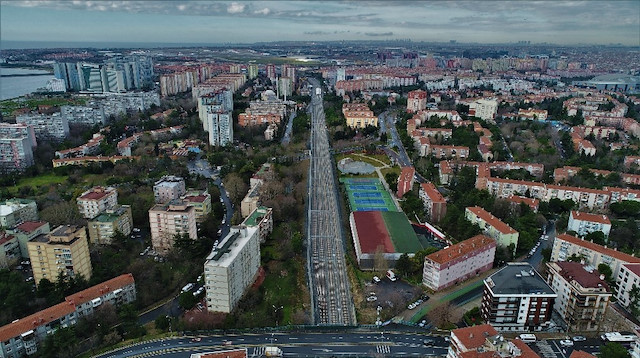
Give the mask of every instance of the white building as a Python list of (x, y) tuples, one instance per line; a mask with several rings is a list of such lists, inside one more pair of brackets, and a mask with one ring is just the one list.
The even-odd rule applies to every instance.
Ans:
[(476, 117), (480, 118), (486, 121), (493, 122), (498, 108), (498, 101), (495, 99), (479, 99), (469, 104), (469, 114)]
[(92, 125), (97, 124), (101, 125), (105, 123), (105, 116), (104, 109), (100, 107), (96, 108), (83, 106), (71, 106), (67, 105), (61, 107), (61, 115), (66, 118), (69, 123), (76, 123)]
[(69, 135), (69, 125), (66, 117), (60, 115), (60, 113), (55, 113), (51, 115), (37, 114), (32, 114), (18, 115), (16, 118), (16, 122), (31, 125), (34, 129), (36, 137), (40, 140), (52, 140), (61, 141)]
[(577, 235), (582, 237), (592, 232), (600, 231), (604, 233), (605, 237), (608, 237), (611, 229), (611, 223), (609, 219), (606, 215), (588, 213), (572, 210), (568, 222), (567, 231), (573, 231), (577, 233)]
[(117, 306), (135, 301), (136, 297), (136, 290), (134, 276), (130, 273), (124, 274), (91, 287), (66, 297), (65, 300), (69, 303), (75, 305), (78, 317), (87, 316), (93, 314), (95, 309), (106, 303)]
[(166, 203), (172, 200), (178, 199), (182, 196), (186, 194), (186, 188), (184, 179), (180, 177), (174, 176), (164, 176), (159, 180), (154, 183), (153, 189), (155, 202), (160, 204), (162, 203)]
[(423, 269), (423, 284), (432, 290), (437, 291), (461, 282), (470, 277), (489, 270), (493, 265), (496, 247), (496, 240), (483, 235), (476, 236), (429, 255), (425, 257)]
[(599, 245), (589, 241), (577, 238), (567, 234), (561, 234), (556, 237), (554, 241), (550, 262), (565, 261), (573, 255), (580, 257), (589, 265), (595, 267), (602, 263), (606, 264), (612, 269), (613, 273), (612, 277), (617, 278), (623, 264), (632, 263), (640, 263), (640, 258)]
[(0, 202), (0, 227), (8, 228), (12, 228), (24, 222), (38, 220), (38, 214), (37, 205), (34, 200), (26, 199), (14, 198)]
[(35, 163), (34, 160), (33, 149), (30, 144), (31, 142), (28, 137), (21, 137), (19, 138), (0, 138), (0, 173), (18, 172), (22, 172)]
[(620, 304), (625, 307), (629, 307), (630, 303), (631, 303), (629, 295), (630, 292), (634, 286), (640, 289), (640, 264), (622, 264), (616, 281), (618, 285), (617, 299)]
[(78, 210), (83, 217), (88, 219), (92, 219), (109, 209), (114, 209), (117, 205), (117, 190), (112, 187), (104, 187), (98, 186), (86, 191), (80, 196), (77, 199)]
[(539, 331), (549, 326), (553, 305), (557, 295), (539, 274), (533, 268), (529, 263), (512, 262), (484, 280), (484, 289), (481, 307), (481, 313), (484, 320), (494, 326), (497, 330), (522, 332), (535, 330)]
[(231, 313), (246, 290), (254, 281), (260, 265), (259, 231), (257, 227), (236, 226), (231, 228), (230, 232), (226, 237), (216, 244), (206, 260), (204, 266), (204, 274), (206, 290), (207, 311)]
[(232, 112), (228, 111), (211, 111), (206, 113), (206, 117), (209, 143), (215, 146), (225, 146), (231, 144), (233, 141), (233, 129)]
[(175, 236), (184, 234), (188, 235), (191, 240), (197, 240), (196, 211), (195, 207), (186, 205), (188, 204), (180, 200), (173, 200), (166, 204), (157, 204), (149, 210), (149, 217), (152, 245), (153, 249), (160, 253), (166, 253), (173, 248), (175, 241)]

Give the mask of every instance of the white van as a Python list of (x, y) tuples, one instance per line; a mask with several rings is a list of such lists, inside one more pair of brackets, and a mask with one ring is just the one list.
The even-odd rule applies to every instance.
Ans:
[(181, 291), (183, 293), (191, 291), (194, 287), (195, 285), (193, 283), (189, 283), (183, 287)]
[(524, 342), (527, 343), (531, 343), (536, 342), (537, 339), (535, 335), (533, 334), (520, 334), (518, 338)]
[(396, 281), (397, 279), (397, 278), (395, 274), (392, 270), (388, 270), (386, 274), (386, 277), (391, 281)]

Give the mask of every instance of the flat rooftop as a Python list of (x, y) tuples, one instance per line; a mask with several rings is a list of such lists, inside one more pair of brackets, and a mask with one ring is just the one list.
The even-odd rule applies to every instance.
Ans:
[(532, 294), (551, 295), (555, 295), (555, 293), (538, 273), (534, 269), (531, 265), (524, 263), (507, 263), (509, 264), (495, 273), (485, 280), (485, 284), (490, 287), (494, 294), (507, 295), (528, 295)]
[(256, 227), (248, 227), (232, 227), (231, 230), (224, 239), (217, 244), (212, 250), (210, 254), (206, 257), (205, 265), (212, 265), (222, 267), (228, 267), (235, 259), (238, 254), (244, 247), (252, 236), (257, 232), (258, 228)]

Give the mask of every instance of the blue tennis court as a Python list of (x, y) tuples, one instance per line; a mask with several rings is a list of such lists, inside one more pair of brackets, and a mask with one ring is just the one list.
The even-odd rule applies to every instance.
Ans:
[(356, 198), (382, 198), (382, 194), (379, 192), (354, 192), (353, 195)]
[(368, 190), (375, 191), (379, 189), (374, 185), (355, 185), (351, 184), (353, 185), (349, 185), (349, 189), (353, 191), (361, 191)]
[(387, 207), (357, 207), (356, 206), (355, 211), (389, 211)]
[(384, 205), (385, 203), (385, 201), (381, 199), (354, 199), (354, 202), (357, 204), (377, 205)]

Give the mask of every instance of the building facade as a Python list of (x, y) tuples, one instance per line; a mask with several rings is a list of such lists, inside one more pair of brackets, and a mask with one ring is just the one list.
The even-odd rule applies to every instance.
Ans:
[(411, 166), (403, 167), (402, 168), (400, 175), (397, 181), (397, 192), (396, 194), (398, 198), (402, 198), (404, 194), (408, 192), (412, 189), (414, 181), (415, 172), (415, 168)]
[(117, 205), (117, 190), (112, 187), (104, 187), (98, 186), (86, 191), (81, 195), (77, 199), (78, 210), (83, 217), (88, 219), (92, 219), (109, 209), (114, 209)]
[(24, 259), (29, 259), (29, 254), (27, 244), (28, 242), (37, 236), (43, 234), (48, 234), (50, 231), (50, 227), (48, 222), (42, 221), (27, 221), (18, 225), (11, 229), (6, 232), (14, 236), (18, 239), (20, 247), (21, 257)]
[(85, 227), (81, 227), (65, 225), (56, 228), (49, 233), (40, 235), (29, 241), (27, 245), (33, 271), (33, 276), (37, 285), (45, 278), (54, 283), (60, 274), (71, 277), (81, 276), (88, 280), (91, 278), (92, 272), (87, 236)]
[(465, 211), (465, 217), (474, 224), (478, 224), (485, 234), (493, 238), (497, 241), (497, 245), (503, 247), (507, 247), (512, 244), (514, 245), (513, 252), (515, 254), (518, 243), (519, 233), (508, 225), (482, 208), (477, 206), (475, 207), (467, 207)]
[(272, 208), (267, 207), (263, 206), (259, 206), (245, 218), (241, 225), (249, 227), (258, 227), (258, 231), (259, 239), (260, 243), (264, 243), (267, 236), (271, 233), (273, 229), (273, 225)]
[(35, 135), (38, 140), (42, 140), (63, 141), (69, 134), (69, 128), (67, 118), (60, 115), (60, 113), (55, 113), (51, 115), (37, 114), (30, 114), (20, 115), (16, 116), (16, 122), (30, 125), (34, 128)]
[(464, 281), (468, 278), (474, 276), (491, 269), (495, 256), (496, 244), (495, 240), (483, 235), (476, 236), (429, 255), (425, 257), (423, 269), (423, 285), (435, 291), (441, 290), (445, 288)]
[(553, 308), (558, 312), (561, 318), (567, 323), (569, 331), (599, 331), (600, 324), (604, 319), (605, 313), (612, 294), (608, 285), (604, 280), (604, 276), (592, 267), (575, 262), (547, 262), (548, 272), (547, 281), (558, 295)]
[(89, 241), (94, 244), (108, 245), (112, 243), (113, 236), (118, 232), (128, 237), (133, 227), (132, 213), (130, 205), (123, 205), (107, 210), (88, 222)]
[(182, 196), (186, 194), (186, 188), (184, 179), (180, 177), (174, 176), (164, 176), (159, 180), (155, 182), (153, 189), (155, 202), (158, 204), (166, 203), (172, 200), (178, 199)]
[(484, 288), (481, 306), (481, 313), (484, 320), (492, 325), (499, 331), (514, 331), (518, 332), (533, 331), (539, 331), (549, 327), (552, 311), (557, 295), (539, 274), (527, 263), (514, 263), (509, 264), (484, 280)]
[(616, 281), (618, 285), (617, 296), (616, 296), (619, 303), (624, 307), (629, 308), (633, 304), (640, 306), (640, 298), (633, 298), (631, 291), (640, 289), (640, 264), (622, 264)]
[(447, 209), (445, 198), (442, 195), (437, 189), (433, 183), (427, 182), (420, 185), (419, 197), (423, 201), (427, 215), (428, 220), (433, 223), (437, 223), (445, 217)]
[(407, 113), (416, 113), (422, 110), (426, 110), (427, 99), (427, 95), (426, 91), (422, 90), (416, 90), (408, 92), (407, 107)]
[(228, 235), (217, 244), (207, 258), (204, 265), (204, 277), (205, 281), (207, 310), (211, 312), (220, 312), (231, 313), (246, 290), (254, 281), (260, 265), (259, 231), (257, 227), (232, 227)]
[(33, 200), (27, 199), (13, 198), (0, 202), (0, 226), (6, 228), (12, 228), (24, 222), (38, 220), (37, 203)]
[(91, 287), (66, 297), (65, 301), (75, 306), (78, 318), (82, 317), (92, 315), (96, 309), (100, 307), (104, 304), (110, 304), (115, 307), (120, 305), (135, 302), (137, 294), (134, 277), (131, 273), (124, 274)]
[(211, 196), (207, 190), (202, 191), (196, 190), (188, 190), (181, 198), (187, 205), (195, 208), (196, 221), (200, 222), (204, 221), (207, 215), (211, 213), (212, 206), (211, 205)]
[(184, 234), (188, 235), (191, 240), (197, 240), (197, 230), (196, 223), (195, 208), (187, 205), (178, 199), (165, 204), (157, 204), (149, 210), (149, 216), (152, 246), (155, 251), (161, 253), (166, 253), (173, 248), (175, 241), (175, 236)]
[(608, 238), (611, 228), (611, 223), (609, 219), (606, 215), (601, 215), (588, 213), (572, 210), (570, 213), (567, 229), (567, 231), (573, 231), (577, 233), (577, 235), (582, 237), (592, 232), (600, 231)]

